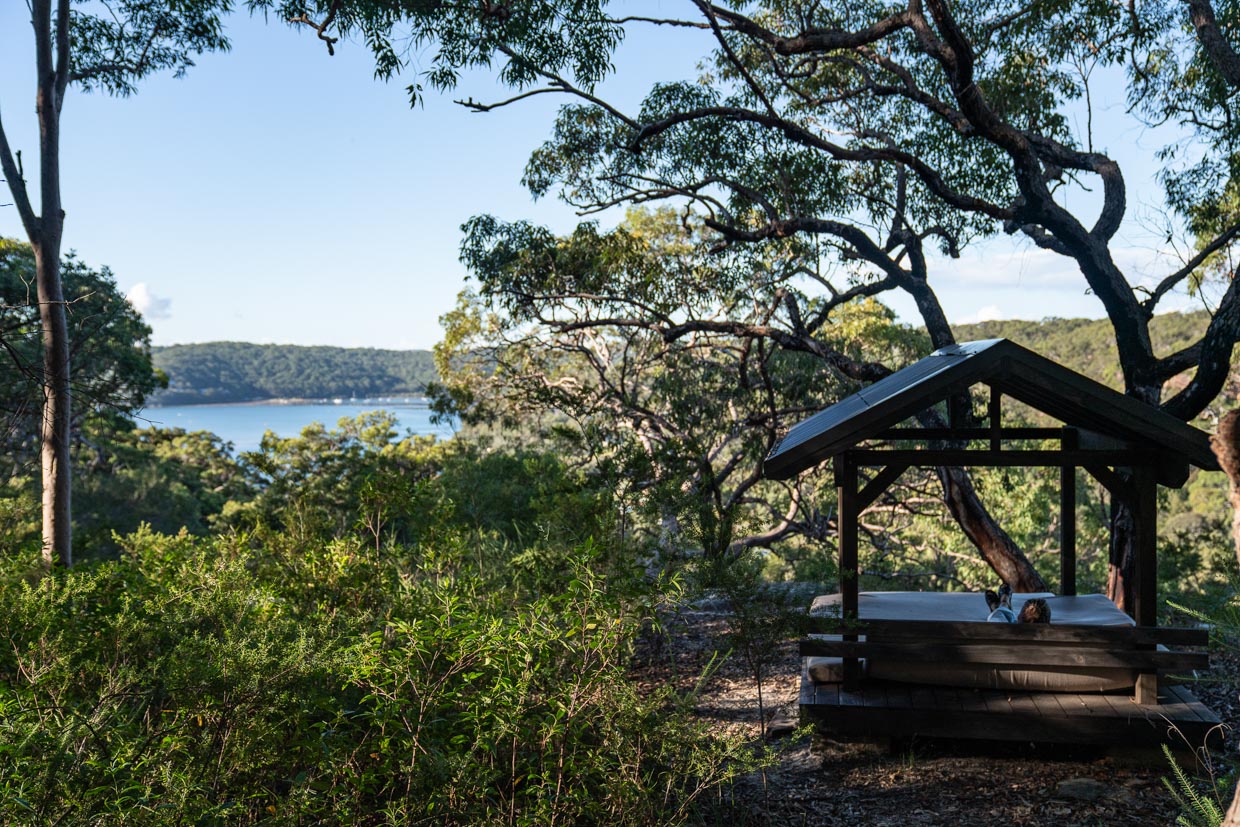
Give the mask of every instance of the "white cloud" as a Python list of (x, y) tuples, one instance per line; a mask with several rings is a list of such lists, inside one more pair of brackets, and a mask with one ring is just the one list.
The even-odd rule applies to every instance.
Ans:
[(958, 318), (953, 322), (956, 324), (970, 324), (989, 321), (994, 321), (1004, 319), (1005, 315), (1001, 309), (996, 305), (988, 305), (979, 309), (974, 313)]
[(127, 300), (148, 320), (166, 319), (171, 317), (171, 299), (159, 296), (151, 291), (146, 283), (137, 283), (127, 293)]

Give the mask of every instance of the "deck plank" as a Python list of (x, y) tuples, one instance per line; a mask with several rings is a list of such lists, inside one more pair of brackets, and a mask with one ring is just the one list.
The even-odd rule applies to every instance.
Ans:
[(935, 693), (931, 687), (920, 685), (912, 685), (910, 694), (913, 708), (926, 711), (933, 711), (942, 708)]
[(920, 735), (939, 737), (975, 739), (1017, 739), (1055, 743), (1155, 745), (1180, 741), (1173, 728), (1182, 732), (1189, 743), (1196, 744), (1219, 735), (1210, 730), (1219, 719), (1184, 687), (1168, 687), (1161, 693), (1161, 705), (1139, 706), (1123, 695), (1015, 692), (873, 682), (864, 682), (854, 691), (845, 691), (840, 684), (825, 684), (802, 690), (802, 699), (813, 698), (813, 703), (802, 705), (802, 719), (816, 721), (824, 730), (869, 737)]
[(1055, 699), (1054, 695), (1049, 693), (1031, 692), (1029, 696), (1034, 704), (1037, 708), (1041, 716), (1053, 718), (1058, 717), (1066, 717), (1062, 707)]

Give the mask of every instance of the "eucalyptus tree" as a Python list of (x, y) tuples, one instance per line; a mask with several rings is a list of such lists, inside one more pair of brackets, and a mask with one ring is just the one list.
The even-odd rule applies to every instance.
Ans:
[[(1204, 275), (1212, 258), (1230, 248), (1240, 225), (1226, 221), (1184, 262), (1149, 289), (1129, 280), (1115, 257), (1116, 237), (1128, 204), (1120, 165), (1069, 129), (1068, 107), (1089, 98), (1082, 78), (1098, 67), (1131, 65), (1133, 95), (1152, 82), (1152, 39), (1131, 35), (1128, 13), (1110, 6), (1072, 3), (990, 4), (932, 2), (895, 8), (772, 3), (754, 16), (696, 2), (697, 20), (716, 40), (713, 83), (658, 86), (634, 115), (590, 101), (562, 109), (555, 136), (531, 161), (526, 180), (537, 194), (557, 190), (586, 212), (614, 204), (680, 197), (699, 204), (726, 246), (797, 234), (817, 237), (834, 250), (850, 279), (848, 288), (870, 296), (901, 289), (913, 298), (935, 347), (952, 343), (954, 335), (931, 284), (928, 245), (953, 256), (972, 239), (1002, 232), (1022, 236), (1075, 266), (1112, 321), (1127, 393), (1187, 420), (1201, 412), (1221, 389), (1240, 327), (1240, 288), (1227, 282), (1213, 322), (1201, 340), (1175, 353), (1155, 355), (1147, 326), (1159, 303), (1177, 286)], [(1014, 551), (957, 469), (941, 469), (945, 496), (961, 525), (1000, 574), (1019, 585), (1037, 585), (1033, 578), (1011, 577)], [(1116, 509), (1110, 593), (1124, 605), (1131, 587), (1130, 517), (1121, 503)], [(1101, 206), (1072, 212), (1067, 196), (1095, 183), (1101, 192)], [(1162, 400), (1163, 385), (1190, 368), (1197, 369), (1180, 392)], [(564, 80), (547, 75), (548, 84), (564, 89)], [(1155, 12), (1139, 8), (1144, 24)]]
[[(975, 239), (1007, 233), (1062, 257), (1101, 304), (1113, 327), (1126, 392), (1185, 420), (1196, 417), (1222, 388), (1240, 326), (1240, 287), (1230, 277), (1229, 255), (1236, 237), (1231, 75), (1240, 76), (1228, 33), (1236, 13), (1228, 6), (1218, 13), (1207, 0), (1113, 4), (1089, 0), (1038, 0), (827, 4), (798, 0), (722, 5), (690, 0), (658, 17), (611, 15), (604, 0), (521, 4), (443, 4), (434, 26), (426, 27), (427, 11), (384, 0), (326, 0), (297, 4), (322, 38), (367, 27), (383, 74), (401, 69), (396, 23), (412, 23), (419, 36), (457, 36), (427, 78), (440, 89), (455, 83), (455, 67), (499, 64), (500, 76), (520, 89), (506, 101), (463, 103), (481, 112), (550, 92), (577, 98), (558, 118), (554, 137), (530, 162), (525, 181), (536, 195), (556, 192), (586, 213), (626, 204), (667, 200), (693, 203), (725, 248), (800, 235), (815, 240), (835, 261), (833, 296), (877, 296), (897, 289), (912, 297), (934, 345), (950, 344), (955, 336), (932, 287), (933, 252), (954, 256)], [(1091, 85), (1103, 75), (1125, 85), (1131, 109), (1149, 123), (1172, 124), (1176, 132), (1163, 150), (1167, 203), (1195, 236), (1193, 250), (1152, 284), (1144, 285), (1117, 258), (1129, 197), (1121, 165), (1093, 143)], [(600, 54), (637, 26), (696, 28), (710, 40), (707, 70), (700, 82), (658, 84), (634, 113), (599, 96)], [(946, 501), (984, 557), (1017, 588), (1041, 585), (959, 469), (939, 469)], [(1155, 353), (1148, 322), (1171, 292), (1219, 276), (1214, 319), (1201, 339), (1173, 353)], [(1123, 606), (1131, 589), (1131, 518), (1122, 504), (1115, 508), (1110, 593)], [(808, 308), (792, 301), (776, 312), (811, 348)], [(891, 366), (878, 363), (851, 365), (853, 379), (877, 378)], [(1182, 388), (1164, 394), (1174, 378)], [(1079, 111), (1085, 127), (1072, 128)]]
[(502, 421), (527, 430), (533, 422), (566, 441), (574, 456), (614, 481), (618, 497), (638, 513), (627, 529), (657, 532), (659, 544), (669, 551), (688, 544), (712, 559), (730, 560), (747, 549), (803, 538), (821, 539), (828, 532), (829, 516), (808, 506), (813, 480), (777, 483), (762, 478), (762, 461), (788, 424), (856, 389), (832, 367), (874, 360), (905, 361), (924, 348), (922, 335), (892, 322), (890, 311), (871, 300), (838, 305), (836, 323), (812, 340), (800, 337), (775, 316), (791, 300), (814, 307), (832, 302), (807, 296), (819, 283), (799, 238), (739, 248), (725, 256), (709, 255), (710, 236), (695, 217), (666, 210), (630, 212), (621, 226), (608, 232), (586, 223), (564, 238), (526, 222), (504, 223), (486, 215), (469, 221), (461, 254), (478, 286), (445, 320), (445, 337), (436, 354), (443, 381), (439, 402), (467, 421)]
[(66, 215), (61, 195), (61, 114), (70, 85), (117, 95), (131, 95), (142, 78), (165, 69), (181, 75), (192, 65), (194, 55), (228, 48), (220, 18), (231, 9), (231, 0), (99, 0), (85, 3), (68, 0), (28, 0), (35, 46), (35, 114), (39, 135), (37, 184), (29, 186), (21, 150), (12, 146), (4, 121), (0, 119), (0, 166), (34, 256), (36, 296), (42, 340), (42, 362), (35, 375), (42, 390), (41, 443), (43, 556), (46, 564), (72, 565), (70, 436), (72, 401), (71, 364), (72, 352), (60, 260)]

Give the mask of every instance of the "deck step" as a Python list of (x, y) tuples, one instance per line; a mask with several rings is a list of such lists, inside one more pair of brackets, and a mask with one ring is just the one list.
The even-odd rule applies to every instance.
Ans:
[(800, 702), (802, 720), (814, 722), (828, 732), (851, 737), (901, 737), (912, 736), (991, 740), (1015, 740), (1052, 743), (1155, 746), (1163, 742), (1176, 746), (1222, 746), (1220, 719), (1184, 686), (1161, 686), (1158, 705), (1137, 705), (1128, 695), (987, 690), (866, 681), (854, 691), (845, 691), (840, 684), (815, 684), (803, 673)]

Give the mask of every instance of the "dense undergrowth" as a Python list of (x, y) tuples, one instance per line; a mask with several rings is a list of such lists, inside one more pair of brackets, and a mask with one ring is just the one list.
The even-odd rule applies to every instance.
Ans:
[(514, 589), (480, 573), (476, 557), (438, 550), (374, 553), (359, 542), (332, 541), (317, 548), (272, 546), (242, 535), (208, 540), (139, 532), (124, 538), (122, 559), (94, 564), (32, 583), (8, 576), (0, 600), (0, 622), (7, 636), (0, 657), (0, 820), (5, 823), (134, 824), (681, 823), (694, 820), (720, 782), (753, 765), (754, 757), (738, 743), (715, 738), (687, 714), (686, 701), (667, 692), (640, 695), (624, 673), (641, 617), (594, 569), (598, 554), (587, 546), (567, 556), (562, 583), (517, 601)]
[(486, 460), (423, 441), (390, 442), (385, 423), (268, 445), (265, 463), (254, 456), (246, 473), (265, 477), (259, 493), (211, 516), (215, 528), (201, 535), (160, 533), (146, 525), (112, 539), (108, 556), (42, 578), (22, 554), (5, 558), (0, 598), (0, 824), (669, 824), (701, 822), (722, 806), (727, 780), (754, 767), (763, 757), (742, 742), (713, 735), (691, 713), (693, 698), (658, 689), (640, 692), (627, 675), (635, 639), (676, 584), (636, 566), (608, 528), (604, 496), (549, 455), (511, 453)]

